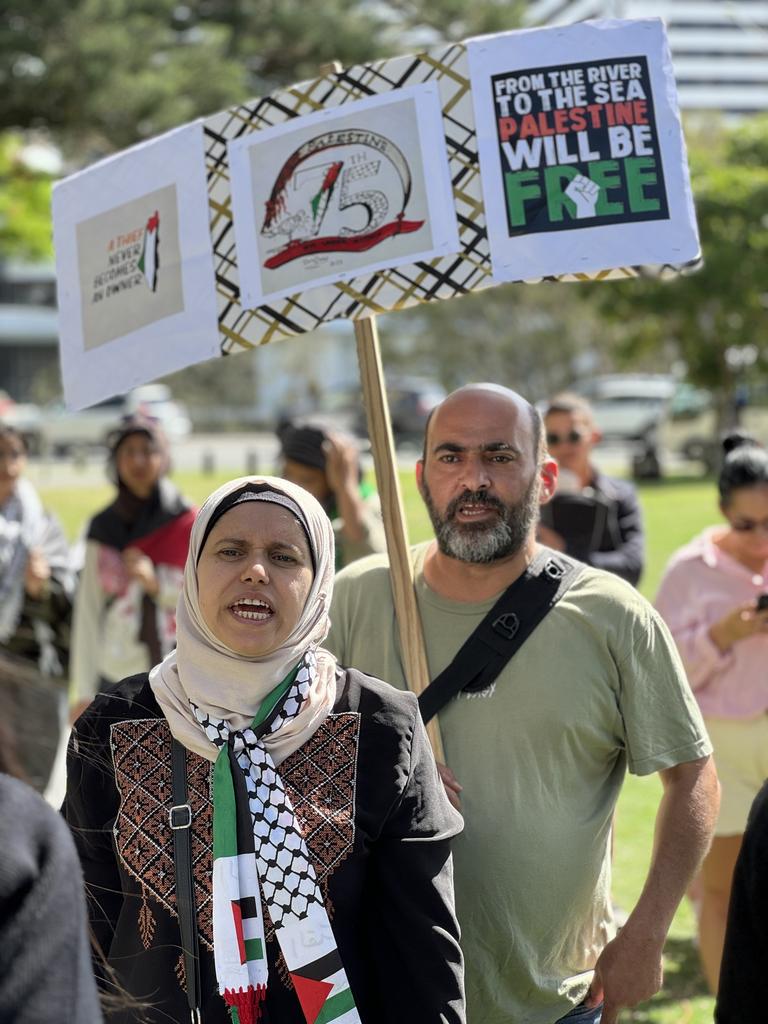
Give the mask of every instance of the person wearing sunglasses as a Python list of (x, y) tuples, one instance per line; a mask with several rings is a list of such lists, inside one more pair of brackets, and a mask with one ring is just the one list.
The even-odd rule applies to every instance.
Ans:
[(616, 574), (634, 585), (638, 584), (644, 565), (644, 535), (641, 513), (635, 489), (629, 482), (611, 478), (600, 472), (591, 460), (592, 449), (601, 439), (589, 402), (577, 394), (563, 393), (552, 398), (544, 413), (547, 449), (558, 463), (560, 471), (558, 490), (550, 503), (542, 507), (538, 537), (540, 542), (590, 565)]
[(768, 774), (768, 598), (763, 596), (768, 590), (768, 452), (749, 437), (734, 434), (723, 441), (725, 457), (719, 478), (719, 506), (725, 523), (709, 528), (672, 556), (665, 571), (655, 604), (673, 634), (712, 739), (722, 790), (720, 814), (711, 850), (704, 862), (696, 891), (701, 959), (712, 992), (717, 987), (734, 866), (739, 852), (750, 807)]

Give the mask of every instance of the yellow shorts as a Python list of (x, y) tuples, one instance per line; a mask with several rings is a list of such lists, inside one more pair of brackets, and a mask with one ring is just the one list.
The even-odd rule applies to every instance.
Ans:
[(752, 802), (768, 776), (768, 712), (754, 719), (742, 720), (731, 720), (720, 718), (705, 718), (706, 724), (713, 747), (716, 766), (722, 790), (719, 818), (715, 831), (716, 836), (740, 835), (744, 832)]

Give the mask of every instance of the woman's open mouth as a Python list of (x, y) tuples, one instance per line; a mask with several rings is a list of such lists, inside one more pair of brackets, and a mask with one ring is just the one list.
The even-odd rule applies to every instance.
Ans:
[(271, 606), (263, 600), (243, 598), (229, 606), (232, 613), (239, 619), (246, 621), (265, 621), (273, 616), (274, 612)]

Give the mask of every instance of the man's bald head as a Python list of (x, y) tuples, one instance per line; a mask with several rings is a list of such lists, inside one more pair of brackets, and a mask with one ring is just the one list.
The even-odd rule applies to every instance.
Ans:
[(521, 395), (509, 388), (491, 382), (467, 384), (455, 390), (430, 411), (425, 427), (422, 461), (426, 462), (429, 444), (430, 431), (436, 417), (443, 411), (458, 405), (465, 405), (469, 411), (473, 402), (482, 402), (486, 398), (488, 403), (497, 404), (501, 409), (505, 405), (513, 407), (527, 416), (530, 424), (533, 455), (536, 467), (541, 467), (545, 457), (544, 432), (542, 419), (537, 409)]

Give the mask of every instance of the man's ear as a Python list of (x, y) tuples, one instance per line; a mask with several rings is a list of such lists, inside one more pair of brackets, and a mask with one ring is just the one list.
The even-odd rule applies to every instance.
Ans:
[(539, 499), (539, 503), (543, 505), (550, 501), (556, 490), (558, 474), (558, 463), (553, 459), (549, 458), (544, 461), (540, 470), (540, 477), (541, 485)]
[(590, 441), (591, 445), (595, 445), (599, 443), (603, 438), (603, 433), (595, 426), (592, 431)]
[(423, 497), (423, 487), (424, 465), (424, 460), (418, 459), (415, 466), (416, 481), (419, 492)]

